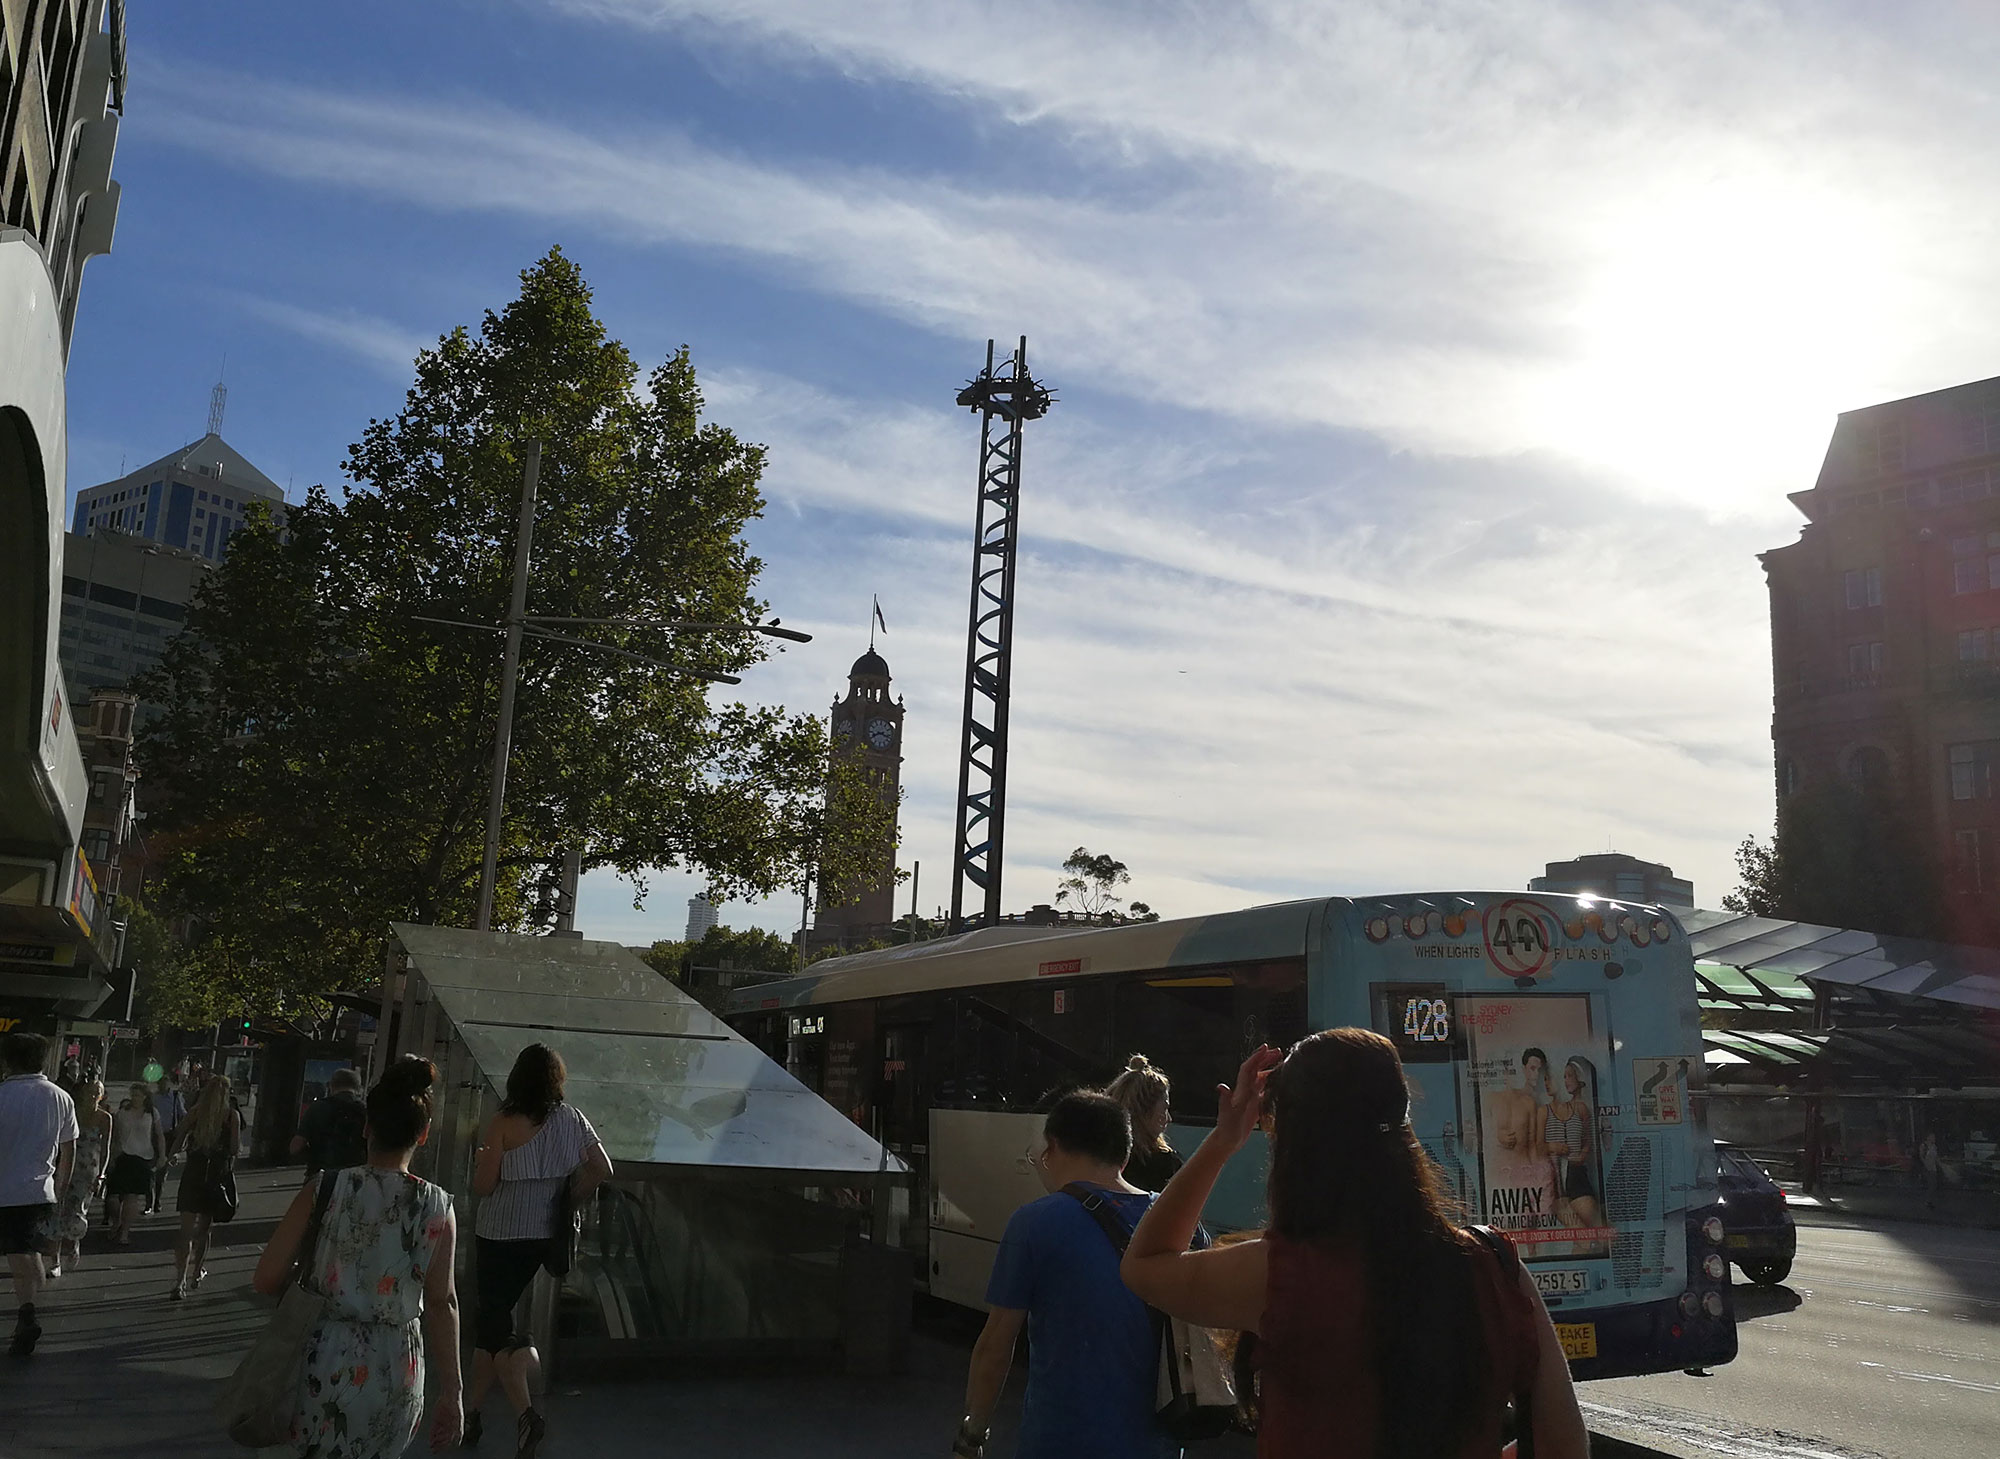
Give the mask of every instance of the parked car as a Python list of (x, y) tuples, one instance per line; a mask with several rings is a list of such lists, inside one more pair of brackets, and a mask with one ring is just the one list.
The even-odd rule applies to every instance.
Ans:
[(1745, 1151), (1732, 1146), (1717, 1145), (1726, 1254), (1753, 1284), (1770, 1285), (1782, 1282), (1789, 1273), (1796, 1251), (1796, 1227), (1784, 1193)]

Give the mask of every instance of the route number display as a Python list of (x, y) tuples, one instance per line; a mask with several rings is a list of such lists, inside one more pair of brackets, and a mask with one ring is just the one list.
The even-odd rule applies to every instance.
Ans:
[(1419, 1044), (1449, 1043), (1451, 1036), (1451, 1023), (1449, 1006), (1443, 997), (1410, 997), (1405, 1000), (1404, 1013), (1404, 1038)]

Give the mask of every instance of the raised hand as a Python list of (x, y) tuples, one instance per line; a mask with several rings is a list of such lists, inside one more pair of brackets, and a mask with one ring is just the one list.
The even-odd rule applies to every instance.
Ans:
[(1261, 1119), (1265, 1109), (1268, 1077), (1284, 1060), (1284, 1052), (1262, 1044), (1243, 1061), (1234, 1086), (1220, 1084), (1217, 1088), (1216, 1134), (1231, 1150), (1240, 1149)]

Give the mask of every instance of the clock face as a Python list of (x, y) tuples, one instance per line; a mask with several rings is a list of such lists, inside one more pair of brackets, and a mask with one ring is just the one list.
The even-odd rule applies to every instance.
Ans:
[(869, 745), (878, 750), (884, 750), (890, 747), (894, 740), (894, 727), (888, 720), (879, 718), (869, 721), (867, 728), (867, 740)]
[(854, 720), (850, 717), (843, 717), (838, 722), (836, 728), (837, 735), (844, 739), (852, 737), (854, 732)]

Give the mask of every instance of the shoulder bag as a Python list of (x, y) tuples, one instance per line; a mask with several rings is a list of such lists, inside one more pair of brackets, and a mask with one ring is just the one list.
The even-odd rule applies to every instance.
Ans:
[(300, 1245), (293, 1279), (280, 1298), (279, 1307), (223, 1387), (215, 1409), (232, 1441), (249, 1448), (288, 1444), (298, 1409), (306, 1344), (322, 1318), (327, 1298), (311, 1286), (324, 1217), (338, 1172), (328, 1171), (321, 1175), (310, 1221)]
[[(1156, 1424), (1169, 1436), (1184, 1443), (1219, 1437), (1232, 1427), (1239, 1406), (1231, 1363), (1224, 1357), (1224, 1346), (1215, 1331), (1160, 1312), (1149, 1305), (1147, 1309), (1161, 1338), (1156, 1389)], [(1080, 1183), (1062, 1188), (1085, 1208), (1122, 1258), (1131, 1234), (1102, 1192)]]
[[(1489, 1226), (1478, 1225), (1466, 1228), (1495, 1254), (1502, 1278), (1501, 1300), (1510, 1304), (1515, 1300), (1521, 1263), (1513, 1243), (1504, 1234)], [(1522, 1389), (1511, 1395), (1513, 1403), (1516, 1459), (1533, 1459), (1535, 1450), (1532, 1416), (1532, 1395), (1530, 1389)]]

